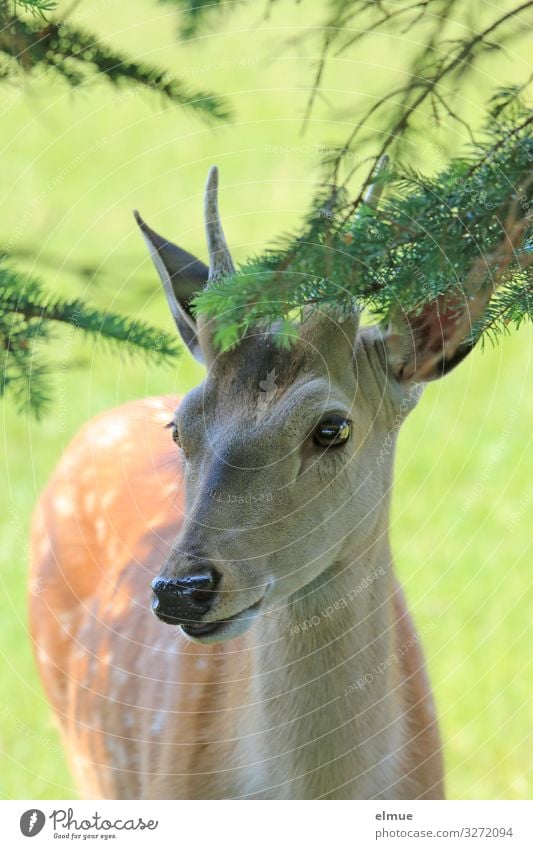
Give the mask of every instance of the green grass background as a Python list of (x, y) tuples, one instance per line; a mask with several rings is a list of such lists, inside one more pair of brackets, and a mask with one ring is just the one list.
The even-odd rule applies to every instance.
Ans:
[[(42, 278), (51, 290), (89, 297), (94, 303), (171, 329), (163, 297), (130, 213), (135, 205), (154, 227), (204, 258), (201, 201), (207, 167), (215, 161), (221, 167), (223, 218), (235, 256), (239, 261), (297, 223), (306, 210), (318, 171), (319, 145), (337, 143), (347, 136), (353, 115), (346, 104), (366, 102), (385, 80), (401, 76), (410, 46), (406, 36), (396, 35), (360, 49), (357, 58), (336, 60), (325, 78), (325, 91), (305, 137), (300, 135), (302, 114), (317, 48), (314, 38), (289, 44), (314, 18), (303, 7), (280, 2), (266, 19), (262, 5), (243, 10), (186, 46), (178, 43), (173, 9), (149, 2), (95, 2), (77, 7), (79, 22), (149, 61), (164, 65), (193, 84), (225, 93), (236, 111), (232, 123), (214, 128), (144, 92), (114, 93), (98, 83), (75, 93), (48, 79), (1, 87), (0, 247), (18, 255), (18, 266)], [(393, 546), (397, 563), (426, 651), (444, 736), (449, 797), (457, 798), (523, 798), (532, 795), (529, 768), (531, 611), (530, 550), (533, 486), (528, 465), (533, 404), (531, 389), (532, 334), (526, 326), (494, 347), (476, 350), (455, 373), (429, 388), (400, 437), (392, 521)], [(6, 798), (71, 798), (76, 794), (34, 666), (27, 630), (27, 537), (30, 512), (44, 483), (75, 430), (97, 411), (148, 393), (188, 390), (201, 379), (201, 370), (186, 353), (172, 368), (158, 368), (121, 356), (65, 330), (44, 353), (53, 367), (54, 405), (39, 423), (3, 404), (0, 576), (2, 611), (0, 622), (0, 796)], [(475, 120), (487, 87), (525, 76), (526, 52), (497, 54), (484, 64), (477, 86), (466, 85), (459, 96)], [(436, 165), (440, 154), (428, 131), (410, 141), (419, 164)], [(459, 127), (449, 124), (445, 139), (452, 149), (460, 143)], [(85, 266), (87, 274), (80, 277), (74, 266)], [(372, 154), (371, 144), (360, 153)]]

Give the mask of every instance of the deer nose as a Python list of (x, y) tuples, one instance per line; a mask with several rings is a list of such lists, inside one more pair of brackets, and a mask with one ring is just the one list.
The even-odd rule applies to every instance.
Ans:
[(166, 578), (158, 577), (153, 580), (151, 585), (153, 590), (152, 609), (157, 617), (170, 624), (184, 624), (197, 621), (208, 612), (213, 605), (220, 577), (217, 571), (210, 565), (201, 569), (197, 569), (179, 578)]

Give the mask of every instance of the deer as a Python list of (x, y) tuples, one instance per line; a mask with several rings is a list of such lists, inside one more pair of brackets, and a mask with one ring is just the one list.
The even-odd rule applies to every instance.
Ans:
[[(277, 325), (250, 327), (236, 345), (224, 351), (216, 344), (217, 317), (208, 319), (190, 306), (193, 295), (236, 272), (218, 212), (218, 168), (210, 169), (204, 200), (209, 265), (153, 231), (136, 211), (135, 216), (162, 283), (178, 333), (190, 352), (206, 367), (205, 380), (181, 399), (173, 394), (131, 401), (88, 422), (67, 448), (37, 504), (32, 522), (31, 555), (30, 622), (36, 660), (47, 698), (51, 703), (79, 792), (86, 798), (135, 799), (366, 799), (407, 800), (444, 798), (443, 755), (436, 710), (421, 643), (394, 568), (389, 538), (389, 517), (395, 447), (399, 427), (417, 404), (426, 383), (447, 374), (473, 347), (468, 334), (476, 296), (466, 306), (440, 299), (415, 316), (395, 316), (388, 325), (362, 326), (359, 308), (341, 316), (332, 309), (310, 309), (288, 351), (276, 341)], [(367, 191), (367, 202), (376, 206), (382, 188), (374, 181)]]

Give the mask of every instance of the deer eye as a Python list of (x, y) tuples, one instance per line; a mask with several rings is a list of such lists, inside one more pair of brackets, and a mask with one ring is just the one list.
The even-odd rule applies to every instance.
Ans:
[(313, 434), (313, 439), (316, 444), (325, 447), (339, 447), (345, 444), (348, 440), (351, 434), (351, 422), (341, 415), (332, 415), (320, 422)]
[(171, 435), (174, 442), (177, 446), (181, 448), (181, 443), (177, 426), (174, 422), (170, 422), (166, 427), (171, 430)]

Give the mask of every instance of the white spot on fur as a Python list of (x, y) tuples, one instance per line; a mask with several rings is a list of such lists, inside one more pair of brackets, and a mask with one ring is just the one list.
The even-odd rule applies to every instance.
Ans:
[(75, 755), (73, 763), (76, 770), (82, 771), (87, 769), (87, 768), (92, 766), (92, 762), (87, 758), (83, 756), (79, 755)]
[(105, 519), (100, 517), (95, 522), (95, 527), (97, 538), (99, 542), (103, 542), (106, 536), (107, 530), (107, 523)]
[(53, 500), (53, 505), (54, 509), (59, 515), (64, 516), (71, 515), (74, 511), (73, 505), (71, 500), (65, 496), (61, 495), (57, 495)]
[(151, 409), (161, 412), (161, 416), (156, 417), (162, 419), (163, 413), (167, 422), (170, 417), (170, 415), (166, 405), (161, 399), (155, 398), (151, 398), (146, 400), (146, 406)]
[(38, 549), (38, 558), (44, 558), (48, 554), (51, 549), (49, 539), (46, 537), (41, 540)]
[(51, 663), (50, 657), (49, 656), (45, 650), (41, 647), (39, 647), (38, 650), (37, 655), (39, 663), (43, 664), (47, 664)]
[(109, 507), (117, 497), (117, 491), (111, 491), (102, 496), (101, 502), (104, 508)]
[(109, 447), (124, 439), (127, 433), (127, 423), (122, 419), (118, 417), (114, 419), (107, 419), (104, 425), (100, 425), (94, 435), (96, 436), (96, 442), (102, 447)]
[(151, 528), (158, 527), (162, 526), (163, 523), (166, 518), (166, 513), (161, 513), (163, 514), (158, 514), (151, 519), (147, 526), (147, 527)]

